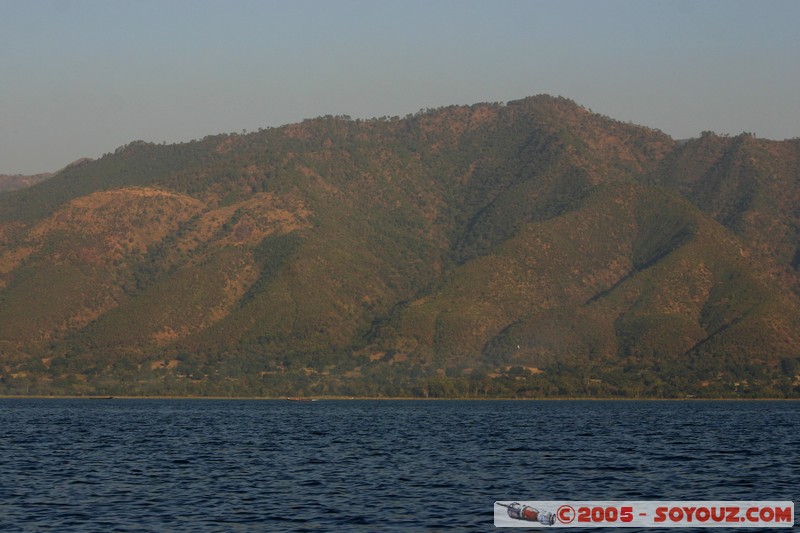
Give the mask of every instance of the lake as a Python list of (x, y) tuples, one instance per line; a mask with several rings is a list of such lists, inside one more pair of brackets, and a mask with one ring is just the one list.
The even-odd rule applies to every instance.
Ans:
[(800, 401), (398, 401), (336, 400), (303, 403), (273, 400), (0, 399), (0, 531), (198, 531), (492, 531), (495, 500), (785, 500), (800, 501)]

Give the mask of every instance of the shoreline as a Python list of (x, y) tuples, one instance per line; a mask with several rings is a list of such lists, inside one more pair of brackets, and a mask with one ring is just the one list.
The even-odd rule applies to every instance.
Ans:
[[(317, 401), (482, 401), (618, 401), (664, 401), (679, 402), (712, 401), (800, 401), (800, 398), (736, 398), (730, 397), (708, 398), (658, 398), (642, 397), (636, 398), (622, 397), (618, 398), (606, 397), (549, 397), (527, 398), (500, 397), (494, 398), (469, 398), (453, 397), (433, 398), (411, 397), (358, 397), (336, 396), (309, 396), (301, 398), (313, 399)], [(288, 401), (286, 396), (271, 397), (237, 396), (163, 396), (98, 395), (88, 396), (62, 395), (0, 395), (0, 399), (36, 399), (103, 400), (107, 401), (120, 400), (188, 400), (237, 401)]]

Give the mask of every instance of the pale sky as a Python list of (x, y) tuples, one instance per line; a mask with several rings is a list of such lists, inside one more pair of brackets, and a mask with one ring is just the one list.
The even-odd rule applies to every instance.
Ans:
[(180, 142), (218, 133), (250, 131), (329, 114), (364, 118), (413, 113), (423, 108), (482, 102), (504, 102), (542, 93), (564, 96), (612, 118), (657, 128), (678, 139), (698, 136), (704, 130), (735, 134), (746, 131), (775, 140), (800, 136), (800, 0), (283, 0), (0, 0), (0, 173), (32, 173), (56, 170), (79, 158), (99, 156), (133, 140)]

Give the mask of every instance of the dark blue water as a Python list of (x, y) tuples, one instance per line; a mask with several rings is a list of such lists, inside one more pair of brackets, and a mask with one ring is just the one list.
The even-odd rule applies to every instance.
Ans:
[(402, 401), (322, 401), (306, 404), (281, 401), (116, 400), (109, 401), (0, 399), (0, 531), (488, 531), (493, 530), (494, 500), (800, 500), (800, 402)]

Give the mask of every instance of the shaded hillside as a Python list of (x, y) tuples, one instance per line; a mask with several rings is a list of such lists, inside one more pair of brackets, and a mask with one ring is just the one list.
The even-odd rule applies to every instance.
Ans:
[[(97, 160), (68, 167), (44, 183), (0, 196), (0, 384), (7, 392), (173, 394), (512, 395), (794, 395), (800, 370), (800, 311), (794, 289), (798, 239), (790, 194), (797, 193), (795, 144), (708, 136), (680, 145), (662, 133), (595, 115), (567, 99), (540, 96), (514, 102), (453, 107), (367, 121), (329, 116), (245, 135), (219, 135), (175, 146), (133, 142)], [(765, 245), (764, 236), (780, 225), (782, 233)]]
[[(795, 364), (800, 346), (800, 316), (797, 301), (760, 277), (756, 265), (741, 254), (739, 241), (724, 228), (702, 216), (698, 210), (680, 198), (630, 183), (597, 188), (577, 209), (546, 221), (531, 223), (486, 256), (455, 269), (444, 284), (431, 294), (408, 303), (376, 336), (395, 360), (435, 361), (462, 374), (501, 374), (514, 368), (527, 374), (547, 373), (560, 366), (565, 373), (584, 381), (570, 385), (584, 393), (634, 391), (638, 394), (669, 393), (679, 384), (689, 390), (692, 384), (732, 379), (751, 366), (772, 371)], [(575, 389), (559, 382), (563, 394)]]
[(759, 139), (745, 133), (735, 137), (719, 136), (705, 132), (702, 137), (686, 143), (665, 159), (663, 166), (647, 182), (666, 186), (682, 194), (707, 214), (739, 235), (770, 276), (778, 278), (796, 293), (800, 294), (800, 246), (800, 139), (778, 142)]

